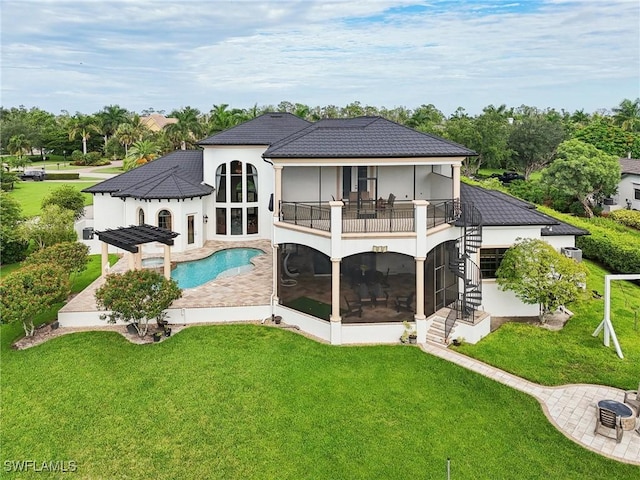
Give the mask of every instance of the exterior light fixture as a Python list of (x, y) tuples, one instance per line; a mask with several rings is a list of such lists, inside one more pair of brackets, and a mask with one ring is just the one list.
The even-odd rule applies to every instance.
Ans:
[(376, 246), (374, 245), (372, 249), (372, 251), (378, 253), (382, 253), (387, 252), (387, 246)]
[(208, 221), (208, 217), (205, 213), (205, 215), (203, 215), (203, 222), (206, 224)]

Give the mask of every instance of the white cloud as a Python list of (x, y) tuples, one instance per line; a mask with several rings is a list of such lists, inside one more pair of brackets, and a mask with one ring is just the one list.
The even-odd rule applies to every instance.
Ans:
[(3, 1), (2, 22), (2, 105), (36, 105), (54, 112), (63, 109), (93, 112), (112, 102), (134, 110), (151, 106), (168, 110), (189, 104), (207, 110), (212, 104), (223, 102), (242, 107), (288, 100), (316, 105), (345, 104), (355, 100), (378, 106), (416, 106), (430, 102), (449, 114), (459, 105), (474, 113), (489, 103), (592, 110), (616, 105), (621, 99), (638, 97), (639, 48), (638, 27), (640, 7), (635, 0), (600, 2), (561, 0), (526, 2), (487, 1), (483, 4), (447, 1), (280, 1), (276, 2), (130, 1), (103, 2)]

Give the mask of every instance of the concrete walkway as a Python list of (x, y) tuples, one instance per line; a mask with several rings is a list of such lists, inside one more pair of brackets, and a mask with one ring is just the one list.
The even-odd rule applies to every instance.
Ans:
[(432, 343), (421, 344), (422, 349), (428, 353), (454, 363), (535, 397), (540, 403), (546, 416), (555, 427), (571, 440), (592, 451), (621, 462), (640, 466), (640, 435), (635, 430), (625, 431), (621, 443), (616, 443), (616, 439), (594, 434), (596, 405), (599, 400), (608, 399), (623, 401), (624, 391), (611, 387), (582, 384), (553, 387), (541, 386), (474, 359)]

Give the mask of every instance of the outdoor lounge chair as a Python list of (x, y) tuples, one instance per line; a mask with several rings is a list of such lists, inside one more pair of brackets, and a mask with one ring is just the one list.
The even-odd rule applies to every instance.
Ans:
[(354, 301), (350, 302), (348, 298), (346, 296), (344, 297), (346, 304), (347, 310), (344, 314), (344, 318), (348, 317), (352, 315), (358, 314), (358, 318), (362, 316), (362, 308), (361, 304)]
[(617, 444), (620, 443), (623, 435), (623, 431), (621, 418), (615, 414), (612, 410), (600, 407), (596, 405), (596, 423), (594, 431), (594, 434), (600, 434), (604, 436), (609, 436), (600, 432), (599, 429), (603, 427), (610, 429), (615, 430)]
[(412, 313), (414, 312), (412, 305), (415, 292), (411, 292), (408, 296), (396, 296), (396, 310), (398, 313), (402, 310), (408, 311)]
[(374, 300), (365, 282), (359, 284), (357, 292), (359, 299), (361, 306), (368, 305), (374, 306)]
[(628, 390), (630, 391), (625, 391), (624, 402), (634, 408), (636, 413), (636, 417), (640, 417), (640, 383), (636, 391)]
[(388, 306), (388, 300), (389, 296), (388, 292), (383, 291), (382, 285), (379, 283), (375, 283), (369, 291), (372, 298), (373, 298), (374, 306), (383, 305), (386, 309)]

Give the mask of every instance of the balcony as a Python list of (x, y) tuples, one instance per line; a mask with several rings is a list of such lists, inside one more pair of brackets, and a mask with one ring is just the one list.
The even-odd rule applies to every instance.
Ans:
[[(416, 232), (416, 212), (418, 207), (411, 201), (396, 201), (391, 209), (373, 202), (359, 202), (355, 204), (346, 204), (339, 208), (333, 207), (327, 202), (293, 202), (281, 201), (279, 220), (282, 222), (325, 232), (331, 232), (331, 220), (332, 208), (339, 213), (342, 233), (409, 233)], [(436, 199), (428, 201), (426, 208), (426, 225), (428, 229), (441, 225), (454, 222), (460, 214), (460, 205), (458, 200), (450, 199), (446, 200)]]

